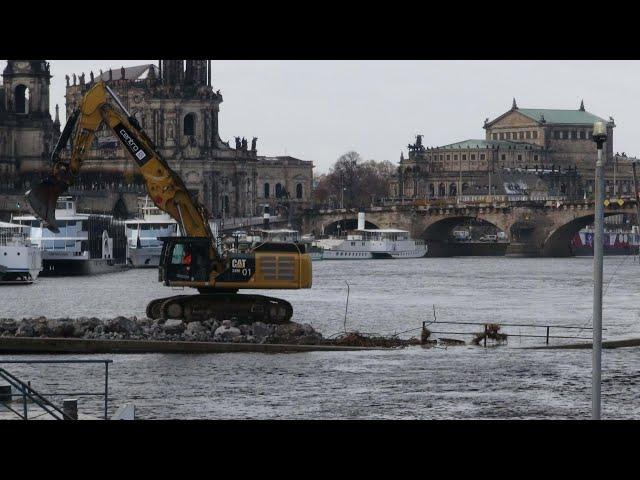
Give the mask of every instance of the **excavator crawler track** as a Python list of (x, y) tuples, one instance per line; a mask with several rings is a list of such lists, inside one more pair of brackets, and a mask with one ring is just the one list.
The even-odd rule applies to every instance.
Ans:
[(147, 305), (146, 310), (146, 316), (151, 319), (156, 320), (163, 318), (161, 309), (163, 302), (170, 300), (177, 299), (177, 298), (189, 296), (190, 295), (177, 295), (179, 296), (167, 297), (161, 298), (153, 300)]
[(266, 296), (256, 295), (213, 293), (192, 295), (183, 295), (154, 300), (147, 306), (147, 315), (151, 318), (180, 319), (186, 322), (207, 320), (212, 318), (220, 321), (228, 319), (235, 320), (239, 323), (252, 323), (258, 321), (273, 324), (287, 323), (293, 315), (293, 309), (290, 303), (284, 300)]

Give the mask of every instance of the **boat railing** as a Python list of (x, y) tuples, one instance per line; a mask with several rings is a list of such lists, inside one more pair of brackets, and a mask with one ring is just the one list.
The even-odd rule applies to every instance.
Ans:
[(0, 230), (0, 244), (5, 246), (10, 245), (21, 244), (28, 245), (29, 241), (28, 234), (18, 227), (14, 228), (4, 228)]

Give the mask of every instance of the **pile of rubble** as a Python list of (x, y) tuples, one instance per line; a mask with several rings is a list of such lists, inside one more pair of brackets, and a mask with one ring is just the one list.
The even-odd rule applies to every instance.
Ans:
[(20, 320), (8, 319), (0, 319), (0, 338), (9, 336), (22, 337), (73, 338), (108, 340), (113, 339), (220, 342), (293, 344), (324, 344), (326, 339), (310, 325), (291, 322), (280, 325), (274, 325), (257, 322), (250, 324), (239, 324), (231, 320), (218, 321), (214, 320), (186, 323), (180, 320), (153, 320), (145, 318), (127, 317), (121, 316), (104, 320), (96, 318), (81, 317), (76, 319), (64, 318), (49, 319), (45, 317), (29, 318)]

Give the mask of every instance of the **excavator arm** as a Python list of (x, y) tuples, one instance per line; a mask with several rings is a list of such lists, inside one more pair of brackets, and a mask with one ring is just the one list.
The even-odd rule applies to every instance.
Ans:
[[(208, 223), (206, 209), (192, 198), (182, 180), (159, 154), (155, 146), (134, 117), (130, 115), (112, 90), (102, 82), (98, 82), (84, 96), (81, 104), (68, 120), (52, 155), (53, 169), (50, 177), (27, 193), (28, 201), (36, 213), (45, 221), (48, 228), (55, 232), (57, 228), (55, 218), (55, 207), (58, 196), (65, 192), (78, 176), (86, 154), (90, 148), (96, 133), (104, 123), (110, 128), (137, 164), (146, 184), (149, 195), (157, 207), (166, 212), (179, 223), (187, 236), (194, 237), (207, 237), (213, 241), (213, 236)], [(60, 155), (73, 135), (71, 155), (68, 161), (63, 160)], [(115, 107), (108, 102), (108, 96), (112, 97), (119, 108)]]
[[(189, 287), (198, 289), (199, 295), (181, 295), (152, 300), (147, 307), (148, 318), (181, 318), (187, 321), (197, 320), (235, 318), (243, 322), (259, 321), (278, 323), (289, 321), (293, 313), (292, 305), (285, 300), (259, 295), (237, 295), (238, 289), (288, 289), (311, 288), (312, 280), (311, 258), (300, 245), (263, 243), (245, 252), (228, 252), (220, 256), (209, 226), (207, 210), (193, 198), (180, 178), (160, 155), (151, 140), (109, 87), (102, 82), (97, 82), (85, 95), (78, 109), (71, 114), (52, 155), (53, 170), (50, 176), (26, 193), (28, 202), (49, 229), (57, 232), (55, 209), (58, 197), (72, 185), (78, 176), (97, 131), (104, 125), (110, 128), (137, 164), (146, 184), (149, 195), (156, 206), (170, 215), (181, 225), (184, 236), (163, 238), (163, 248), (160, 260), (159, 280), (172, 287)], [(71, 139), (71, 150), (68, 160), (62, 155)], [(109, 95), (117, 105), (112, 105), (108, 100)]]

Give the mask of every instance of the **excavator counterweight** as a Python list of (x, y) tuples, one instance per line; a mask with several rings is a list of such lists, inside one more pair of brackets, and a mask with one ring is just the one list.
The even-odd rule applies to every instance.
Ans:
[[(196, 288), (200, 294), (175, 296), (154, 300), (147, 306), (147, 315), (152, 318), (178, 318), (187, 321), (215, 318), (221, 320), (234, 318), (240, 322), (262, 321), (272, 323), (288, 322), (294, 312), (291, 305), (284, 300), (258, 295), (244, 295), (236, 293), (241, 289), (292, 289), (311, 288), (312, 280), (311, 260), (303, 244), (293, 243), (261, 244), (244, 251), (231, 250), (220, 253), (210, 228), (206, 208), (193, 198), (181, 179), (161, 156), (155, 146), (134, 117), (130, 116), (118, 98), (101, 80), (88, 90), (79, 106), (70, 116), (52, 155), (52, 171), (49, 177), (25, 193), (28, 203), (47, 228), (56, 233), (55, 205), (59, 196), (65, 192), (78, 176), (85, 156), (98, 129), (103, 125), (109, 127), (136, 163), (144, 179), (150, 197), (155, 205), (177, 221), (184, 237), (164, 237), (158, 277), (166, 286)], [(73, 141), (68, 161), (62, 156), (71, 137)], [(116, 107), (109, 102), (109, 97), (113, 99)]]

